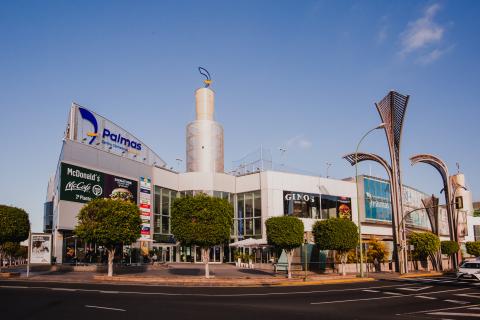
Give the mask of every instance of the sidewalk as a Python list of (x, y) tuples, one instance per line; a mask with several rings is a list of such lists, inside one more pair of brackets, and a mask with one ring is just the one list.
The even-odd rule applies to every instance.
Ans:
[[(363, 282), (379, 280), (391, 280), (410, 277), (422, 277), (439, 276), (443, 274), (433, 272), (427, 273), (423, 272), (413, 273), (401, 276), (396, 273), (387, 272), (383, 273), (370, 273), (364, 278), (358, 278), (356, 274), (341, 275), (330, 273), (323, 274), (308, 272), (306, 282), (304, 271), (293, 271), (293, 279), (287, 279), (285, 272), (275, 273), (269, 270), (245, 269), (226, 264), (210, 264), (210, 279), (205, 279), (204, 264), (185, 264), (177, 263), (159, 267), (152, 270), (148, 268), (125, 268), (114, 270), (114, 277), (107, 277), (105, 272), (80, 271), (31, 272), (28, 281), (72, 283), (104, 283), (154, 285), (173, 286), (227, 286), (234, 287), (257, 286), (295, 286)], [(27, 280), (25, 270), (21, 270), (21, 276), (11, 280)]]

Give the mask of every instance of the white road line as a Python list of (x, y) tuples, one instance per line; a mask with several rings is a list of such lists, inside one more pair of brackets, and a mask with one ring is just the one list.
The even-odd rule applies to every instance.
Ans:
[(469, 317), (473, 317), (480, 318), (480, 314), (478, 313), (463, 313), (445, 312), (431, 312), (433, 313), (428, 313), (428, 315), (432, 315), (447, 316), (458, 316)]
[(125, 312), (126, 310), (124, 309), (114, 308), (98, 306), (89, 305), (85, 305), (86, 308), (92, 308), (108, 310), (115, 311)]
[[(323, 293), (334, 292), (361, 291), (364, 289), (373, 289), (396, 288), (407, 286), (411, 286), (411, 284), (404, 284), (400, 285), (376, 286), (369, 287), (365, 287), (342, 289), (319, 290), (305, 291), (283, 292), (254, 293), (226, 294), (214, 294), (178, 293), (156, 292), (125, 291), (109, 291), (94, 289), (74, 289), (78, 292), (91, 292), (112, 293), (125, 294), (148, 295), (171, 296), (188, 296), (211, 297), (239, 297), (262, 296), (273, 296), (307, 294)], [(51, 290), (51, 287), (37, 286), (26, 286), (22, 287), (17, 287), (19, 288), (32, 289), (38, 289)], [(16, 286), (2, 286), (8, 288), (17, 288)]]
[(51, 288), (52, 291), (64, 291), (73, 292), (77, 291), (76, 289), (64, 288)]
[(438, 299), (434, 297), (424, 296), (418, 295), (420, 296), (414, 296), (418, 298), (433, 300), (435, 300)]
[(328, 301), (321, 302), (317, 302), (309, 303), (312, 305), (331, 304), (337, 303), (354, 302), (358, 301), (377, 300), (388, 299), (395, 298), (399, 298), (407, 296), (405, 295), (401, 296), (387, 296), (372, 298), (353, 299), (346, 300)]
[(0, 286), (0, 288), (18, 289), (27, 289), (31, 287), (26, 286)]
[(480, 310), (480, 307), (471, 307), (473, 308), (468, 308), (468, 310)]
[[(314, 302), (310, 303), (311, 305), (332, 304), (337, 303), (354, 302), (358, 301), (375, 300), (388, 299), (395, 298), (412, 297), (418, 295), (416, 294), (399, 294), (401, 295), (382, 296), (384, 297), (368, 298), (355, 299), (341, 300), (330, 301)], [(470, 290), (470, 288), (461, 288), (459, 289), (453, 289), (437, 291), (425, 293), (422, 294), (425, 295), (429, 295), (442, 293), (449, 292), (453, 292), (465, 290)]]
[(383, 292), (384, 294), (393, 295), (403, 296), (405, 295), (401, 293), (391, 292)]
[(444, 302), (448, 302), (458, 304), (468, 304), (471, 302), (456, 300), (443, 300)]
[(415, 287), (401, 288), (397, 289), (400, 290), (413, 291), (417, 292), (419, 291), (428, 289), (434, 287), (432, 286), (425, 286), (423, 287)]
[(378, 290), (374, 290), (366, 289), (361, 291), (367, 292), (376, 293), (381, 292)]
[(447, 308), (433, 309), (418, 311), (406, 313), (400, 314), (395, 314), (398, 315), (406, 315), (424, 313), (435, 312), (448, 310), (463, 309), (475, 307), (479, 307), (480, 305), (480, 304), (476, 304), (478, 305), (464, 306), (451, 307)]

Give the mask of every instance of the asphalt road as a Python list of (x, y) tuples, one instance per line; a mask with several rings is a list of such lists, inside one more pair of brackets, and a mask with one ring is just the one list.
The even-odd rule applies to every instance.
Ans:
[(286, 287), (227, 288), (171, 287), (129, 285), (54, 283), (16, 281), (8, 280), (0, 281), (0, 314), (2, 319), (192, 319), (368, 319), (480, 319), (480, 283), (459, 282), (450, 278), (434, 278), (396, 281), (386, 280), (362, 283), (312, 286)]

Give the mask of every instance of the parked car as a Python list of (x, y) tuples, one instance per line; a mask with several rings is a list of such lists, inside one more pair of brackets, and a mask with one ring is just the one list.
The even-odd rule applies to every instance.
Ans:
[(475, 259), (477, 260), (466, 261), (461, 264), (456, 274), (457, 278), (457, 280), (465, 280), (463, 279), (475, 280), (480, 281), (480, 258)]

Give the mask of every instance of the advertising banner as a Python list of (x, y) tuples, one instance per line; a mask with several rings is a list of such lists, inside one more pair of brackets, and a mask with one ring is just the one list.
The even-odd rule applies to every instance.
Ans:
[(50, 264), (51, 262), (52, 234), (31, 234), (30, 249), (29, 247), (30, 253), (30, 263), (35, 264)]
[(320, 207), (320, 195), (318, 194), (289, 191), (283, 191), (284, 209), (284, 215), (290, 215), (295, 216), (301, 218), (313, 218), (315, 219), (319, 217)]
[(61, 163), (60, 200), (62, 200), (85, 203), (97, 198), (121, 197), (137, 203), (137, 192), (138, 184), (136, 181), (125, 178), (107, 174), (97, 171), (65, 163)]
[(142, 222), (141, 236), (141, 240), (150, 240), (151, 238), (150, 234), (151, 222), (151, 191), (152, 187), (151, 178), (147, 177), (140, 177), (140, 188), (139, 205)]
[(166, 163), (141, 141), (133, 135), (111, 121), (103, 117), (96, 113), (78, 105), (73, 104), (71, 111), (71, 115), (68, 130), (68, 138), (75, 141), (88, 145), (91, 147), (131, 159), (131, 160), (152, 165), (162, 166)]

